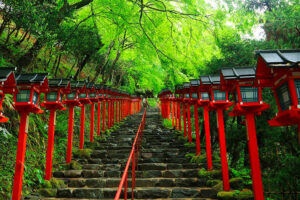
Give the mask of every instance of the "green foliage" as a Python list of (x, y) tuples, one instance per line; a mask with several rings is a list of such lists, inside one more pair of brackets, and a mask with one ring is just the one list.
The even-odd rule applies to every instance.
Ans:
[(167, 119), (163, 119), (163, 126), (164, 126), (169, 129), (173, 129), (172, 122), (171, 120)]

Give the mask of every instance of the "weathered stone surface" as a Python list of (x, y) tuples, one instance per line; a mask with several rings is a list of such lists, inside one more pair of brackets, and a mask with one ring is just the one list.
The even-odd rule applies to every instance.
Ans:
[(92, 188), (101, 188), (105, 186), (106, 184), (105, 185), (105, 180), (103, 179), (87, 179), (85, 182), (86, 186)]
[(102, 175), (100, 171), (96, 170), (83, 170), (82, 172), (82, 176), (86, 178), (92, 178), (101, 177)]
[(44, 196), (45, 197), (55, 197), (57, 192), (57, 189), (45, 188), (40, 188), (42, 189), (38, 189), (40, 190), (38, 191), (40, 195)]
[(161, 177), (162, 175), (161, 171), (155, 170), (149, 170), (147, 171), (143, 171), (142, 173), (142, 177), (147, 178)]
[(229, 181), (230, 186), (232, 189), (236, 189), (240, 190), (244, 188), (243, 179), (244, 178), (238, 177), (234, 178), (231, 178)]
[(57, 197), (68, 198), (72, 197), (72, 194), (70, 189), (58, 189), (57, 192)]
[(200, 191), (193, 189), (180, 188), (176, 188), (172, 190), (171, 197), (174, 198), (183, 198), (187, 197), (192, 198), (201, 196), (200, 195)]
[(67, 170), (65, 171), (64, 172), (64, 177), (72, 178), (76, 178), (81, 177), (81, 175), (82, 171), (80, 170)]
[(103, 191), (100, 189), (74, 189), (73, 192), (73, 197), (80, 198), (103, 198)]
[(136, 194), (137, 199), (138, 198), (149, 199), (161, 198), (165, 198), (169, 197), (170, 194), (170, 190), (157, 188), (143, 188), (142, 190), (138, 190)]
[(166, 164), (162, 163), (144, 163), (146, 164), (141, 164), (140, 167), (142, 170), (165, 170), (166, 168)]
[(166, 187), (174, 187), (175, 186), (174, 179), (159, 179), (157, 183), (156, 182), (155, 186)]
[(84, 187), (85, 185), (85, 180), (83, 179), (74, 179), (76, 180), (71, 180), (68, 182), (68, 186), (71, 187)]

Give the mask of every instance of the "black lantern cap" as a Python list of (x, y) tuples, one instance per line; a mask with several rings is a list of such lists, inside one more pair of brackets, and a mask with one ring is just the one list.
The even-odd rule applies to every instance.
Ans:
[(28, 83), (43, 83), (47, 77), (48, 73), (29, 73), (27, 74), (17, 74), (16, 76), (16, 80), (17, 84)]
[(258, 50), (260, 51), (256, 51), (256, 55), (261, 57), (267, 65), (268, 67), (275, 68), (281, 68), (285, 67), (289, 68), (300, 67), (300, 50)]
[(193, 86), (196, 87), (196, 86), (200, 86), (200, 80), (198, 79), (190, 79), (190, 83), (192, 87)]
[(68, 79), (51, 79), (47, 80), (49, 81), (49, 86), (52, 87), (67, 87), (70, 82), (70, 80)]
[(7, 78), (17, 69), (14, 67), (1, 67), (0, 70), (0, 82), (3, 82), (7, 80)]
[(87, 87), (86, 85), (87, 89), (93, 89), (95, 87), (95, 83), (94, 82), (91, 82), (87, 83)]
[(184, 90), (185, 89), (189, 89), (190, 87), (190, 82), (184, 82), (183, 85)]
[(201, 83), (205, 85), (213, 85), (211, 84), (215, 85), (220, 84), (220, 76), (218, 75), (211, 75), (207, 76), (200, 76)]
[(247, 67), (243, 68), (225, 68), (221, 69), (221, 72), (225, 80), (238, 79), (254, 79), (256, 76), (256, 69), (253, 67)]
[(175, 86), (175, 90), (179, 90), (183, 89), (183, 86), (181, 84), (178, 84)]

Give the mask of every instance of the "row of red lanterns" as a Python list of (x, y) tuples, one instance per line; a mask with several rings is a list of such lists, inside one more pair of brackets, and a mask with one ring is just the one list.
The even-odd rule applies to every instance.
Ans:
[[(221, 69), (220, 75), (206, 76), (201, 76), (200, 79), (194, 79), (187, 83), (177, 86), (174, 95), (169, 89), (164, 89), (159, 95), (161, 102), (161, 110), (163, 118), (168, 118), (172, 117), (172, 124), (179, 130), (181, 130), (181, 117), (180, 104), (183, 108), (183, 114), (184, 136), (189, 138), (189, 142), (192, 142), (190, 111), (190, 106), (194, 105), (196, 144), (196, 151), (199, 156), (200, 152), (199, 124), (198, 119), (198, 106), (203, 107), (203, 113), (205, 126), (205, 135), (207, 162), (207, 169), (212, 171), (211, 142), (210, 138), (209, 115), (209, 111), (216, 111), (218, 124), (220, 153), (222, 167), (223, 185), (223, 189), (226, 191), (230, 190), (224, 125), (223, 116), (223, 111), (229, 109), (232, 105), (234, 106), (229, 115), (232, 116), (245, 116), (247, 131), (247, 137), (253, 185), (254, 196), (256, 200), (260, 200), (264, 199), (263, 189), (255, 126), (255, 115), (260, 115), (262, 111), (268, 109), (269, 105), (263, 102), (262, 97), (262, 88), (267, 87), (271, 87), (278, 106), (278, 112), (274, 118), (268, 122), (272, 126), (281, 126), (298, 125), (298, 139), (300, 144), (300, 133), (299, 129), (300, 121), (300, 50), (266, 50), (256, 52), (258, 59), (257, 64), (257, 68), (250, 67), (244, 68), (229, 68)], [(234, 104), (229, 99), (229, 94), (232, 94)]]
[[(97, 112), (97, 135), (100, 135), (100, 116), (102, 110), (102, 132), (110, 128), (117, 122), (119, 122), (127, 116), (140, 111), (141, 107), (141, 99), (130, 95), (122, 91), (98, 84), (90, 83), (83, 81), (71, 81), (67, 79), (48, 79), (46, 73), (14, 74), (15, 68), (8, 68), (2, 67), (0, 70), (0, 111), (2, 107), (4, 96), (6, 94), (14, 94), (14, 102), (13, 106), (19, 113), (21, 117), (20, 121), (19, 134), (15, 172), (12, 199), (17, 200), (21, 199), (22, 185), (25, 158), (26, 144), (29, 121), (29, 113), (44, 113), (40, 106), (50, 111), (50, 115), (48, 133), (48, 140), (45, 175), (45, 180), (50, 180), (52, 173), (52, 160), (56, 119), (56, 110), (66, 110), (65, 104), (69, 109), (69, 118), (68, 137), (66, 162), (70, 163), (72, 159), (73, 125), (74, 113), (74, 107), (81, 107), (80, 140), (80, 144), (79, 149), (83, 149), (84, 145), (85, 104), (91, 104), (91, 117), (90, 142), (93, 142), (94, 134), (95, 104), (98, 103)], [(9, 120), (0, 112), (0, 122), (6, 122)], [(45, 99), (43, 103), (39, 104), (41, 93), (45, 93)]]

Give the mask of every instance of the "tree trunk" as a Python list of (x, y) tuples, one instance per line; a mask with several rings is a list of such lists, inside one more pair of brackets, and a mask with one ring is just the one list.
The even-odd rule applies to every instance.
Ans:
[(102, 63), (98, 65), (95, 70), (95, 74), (92, 80), (92, 82), (96, 82), (95, 81), (98, 77), (100, 73), (100, 71), (101, 73), (103, 69), (105, 69), (106, 64), (107, 66), (109, 56), (113, 47), (115, 44), (115, 40), (112, 40), (105, 55), (105, 59), (104, 57), (103, 62), (100, 62)]
[(23, 68), (29, 65), (32, 61), (37, 56), (38, 52), (42, 47), (42, 43), (41, 39), (37, 39), (35, 43), (33, 45), (27, 52), (27, 53), (20, 57), (17, 62), (17, 71), (18, 73), (22, 72)]
[(22, 36), (20, 40), (15, 43), (14, 46), (18, 46), (19, 45), (25, 40), (27, 35), (28, 35), (29, 31), (26, 31)]
[(79, 61), (75, 61), (68, 74), (67, 77), (71, 77), (70, 76), (74, 68), (78, 62)]
[(56, 79), (58, 70), (60, 63), (61, 59), (61, 55), (60, 53), (57, 65), (55, 71), (54, 77), (55, 77)]
[(110, 74), (111, 75), (113, 70), (121, 55), (121, 53), (122, 52), (118, 51), (114, 60), (111, 66), (110, 67), (108, 74), (107, 72), (108, 76), (104, 76), (104, 72), (103, 74), (103, 78), (104, 77), (102, 82), (105, 83), (106, 83), (106, 81), (110, 78)]
[(6, 40), (4, 44), (6, 45), (8, 42), (10, 38), (10, 36), (18, 29), (14, 28), (11, 32), (9, 27), (8, 32), (8, 34)]
[(88, 61), (90, 59), (91, 55), (92, 54), (87, 54), (82, 62), (79, 64), (78, 69), (74, 77), (74, 80), (77, 80), (77, 78), (81, 72)]

